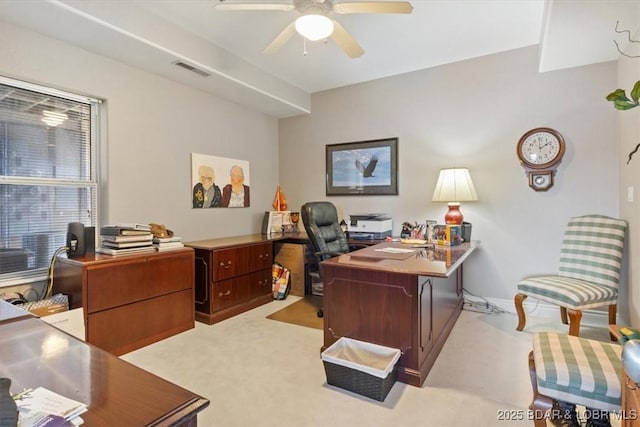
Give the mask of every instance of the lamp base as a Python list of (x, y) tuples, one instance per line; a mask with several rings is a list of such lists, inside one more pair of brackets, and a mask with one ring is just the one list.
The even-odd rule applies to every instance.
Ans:
[(448, 204), (449, 209), (445, 216), (445, 224), (460, 225), (463, 223), (463, 214), (459, 211), (460, 203), (458, 202), (452, 202)]

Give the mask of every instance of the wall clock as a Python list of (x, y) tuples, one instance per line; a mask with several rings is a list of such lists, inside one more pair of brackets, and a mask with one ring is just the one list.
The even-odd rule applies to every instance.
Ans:
[(554, 129), (543, 127), (535, 128), (525, 133), (519, 140), (517, 146), (517, 154), (521, 164), (525, 169), (529, 179), (529, 186), (536, 191), (546, 191), (553, 186), (554, 181), (553, 179), (558, 165), (561, 161), (565, 151), (565, 143), (564, 139), (560, 133)]

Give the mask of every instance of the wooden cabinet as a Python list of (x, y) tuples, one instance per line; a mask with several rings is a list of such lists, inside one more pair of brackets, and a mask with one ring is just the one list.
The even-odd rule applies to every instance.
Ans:
[(171, 251), (114, 257), (97, 254), (76, 259), (58, 258), (54, 274), (54, 291), (69, 295), (71, 308), (84, 307), (85, 337), (86, 341), (116, 355), (120, 355), (194, 327), (194, 250), (188, 248)]
[(273, 242), (258, 234), (225, 239), (216, 239), (194, 242), (186, 242), (185, 245), (195, 248), (195, 319), (210, 325), (268, 302), (272, 301), (271, 278), (271, 271), (273, 260)]

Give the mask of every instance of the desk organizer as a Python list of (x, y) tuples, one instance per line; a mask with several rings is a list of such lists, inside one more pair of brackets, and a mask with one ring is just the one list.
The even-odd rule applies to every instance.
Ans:
[(342, 337), (323, 352), (321, 356), (326, 374), (328, 384), (353, 392), (378, 401), (384, 401), (396, 380), (396, 367), (401, 354), (400, 350), (348, 338)]

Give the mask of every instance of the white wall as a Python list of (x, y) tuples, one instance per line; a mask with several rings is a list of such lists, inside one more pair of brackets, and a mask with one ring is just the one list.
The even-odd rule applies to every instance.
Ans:
[[(628, 251), (628, 294), (623, 295), (624, 299), (629, 301), (629, 317), (626, 321), (635, 326), (640, 325), (640, 204), (640, 150), (634, 154), (627, 165), (629, 153), (640, 143), (640, 107), (626, 111), (616, 111), (616, 117), (618, 121), (618, 136), (620, 179), (620, 208), (621, 218), (627, 220), (629, 225), (627, 245)], [(618, 62), (618, 74), (617, 85), (610, 86), (610, 91), (619, 88), (623, 88), (628, 96), (636, 81), (640, 80), (640, 59), (621, 56)], [(640, 51), (640, 43), (628, 46), (628, 54), (637, 55)], [(627, 193), (629, 186), (634, 188), (634, 202), (627, 202)], [(640, 40), (640, 30), (631, 39)], [(636, 22), (640, 22), (640, 6), (638, 9)], [(614, 109), (611, 104), (609, 108)]]
[[(386, 212), (393, 216), (395, 234), (399, 234), (401, 222), (442, 218), (447, 207), (430, 201), (439, 168), (454, 166), (469, 166), (481, 201), (463, 204), (462, 211), (473, 225), (473, 238), (483, 241), (481, 248), (465, 266), (465, 287), (474, 293), (489, 297), (512, 299), (517, 281), (525, 275), (555, 271), (562, 231), (568, 217), (590, 212), (618, 215), (618, 169), (620, 161), (615, 146), (617, 112), (603, 99), (616, 81), (616, 64), (610, 63), (541, 74), (537, 72), (537, 49), (527, 48), (319, 93), (312, 96), (312, 114), (280, 121), (173, 82), (3, 22), (0, 32), (0, 74), (106, 99), (108, 145), (107, 222), (163, 222), (187, 240), (258, 232), (263, 210), (268, 210), (279, 178), (292, 211), (308, 200), (325, 200), (325, 144), (399, 136), (399, 196), (378, 197), (330, 197), (345, 218), (351, 213)], [(190, 152), (250, 160), (251, 165), (252, 207), (248, 209), (193, 210), (190, 206)], [(515, 154), (515, 143), (524, 132), (538, 126), (550, 126), (564, 134), (568, 148), (552, 189), (544, 194), (531, 191)]]
[[(264, 211), (269, 210), (278, 180), (278, 125), (276, 119), (188, 87), (5, 22), (0, 27), (0, 73), (7, 76), (104, 99), (107, 116), (106, 146), (108, 179), (105, 185), (106, 215), (102, 223), (127, 222), (161, 222), (186, 240), (218, 237), (259, 232)], [(192, 152), (250, 161), (251, 171), (251, 208), (191, 209), (191, 158)], [(228, 176), (228, 171), (215, 171), (219, 177)]]
[[(527, 275), (557, 272), (559, 249), (564, 228), (569, 217), (589, 213), (618, 215), (618, 165), (615, 112), (604, 98), (616, 80), (616, 63), (608, 63), (546, 73), (537, 73), (537, 49), (531, 47), (314, 94), (311, 115), (280, 120), (280, 180), (292, 209), (310, 200), (329, 200), (335, 203), (341, 215), (368, 212), (386, 212), (393, 217), (394, 234), (398, 235), (402, 221), (442, 220), (447, 206), (430, 201), (440, 167), (465, 166), (470, 169), (480, 200), (462, 204), (465, 219), (473, 224), (472, 238), (482, 240), (482, 248), (465, 263), (465, 288), (475, 294), (502, 299), (513, 299), (518, 279)], [(399, 140), (399, 196), (325, 197), (325, 145), (398, 136)], [(531, 190), (516, 156), (516, 143), (521, 135), (533, 127), (550, 126), (563, 134), (567, 144), (566, 153), (557, 173), (555, 186), (547, 192), (538, 193)]]

